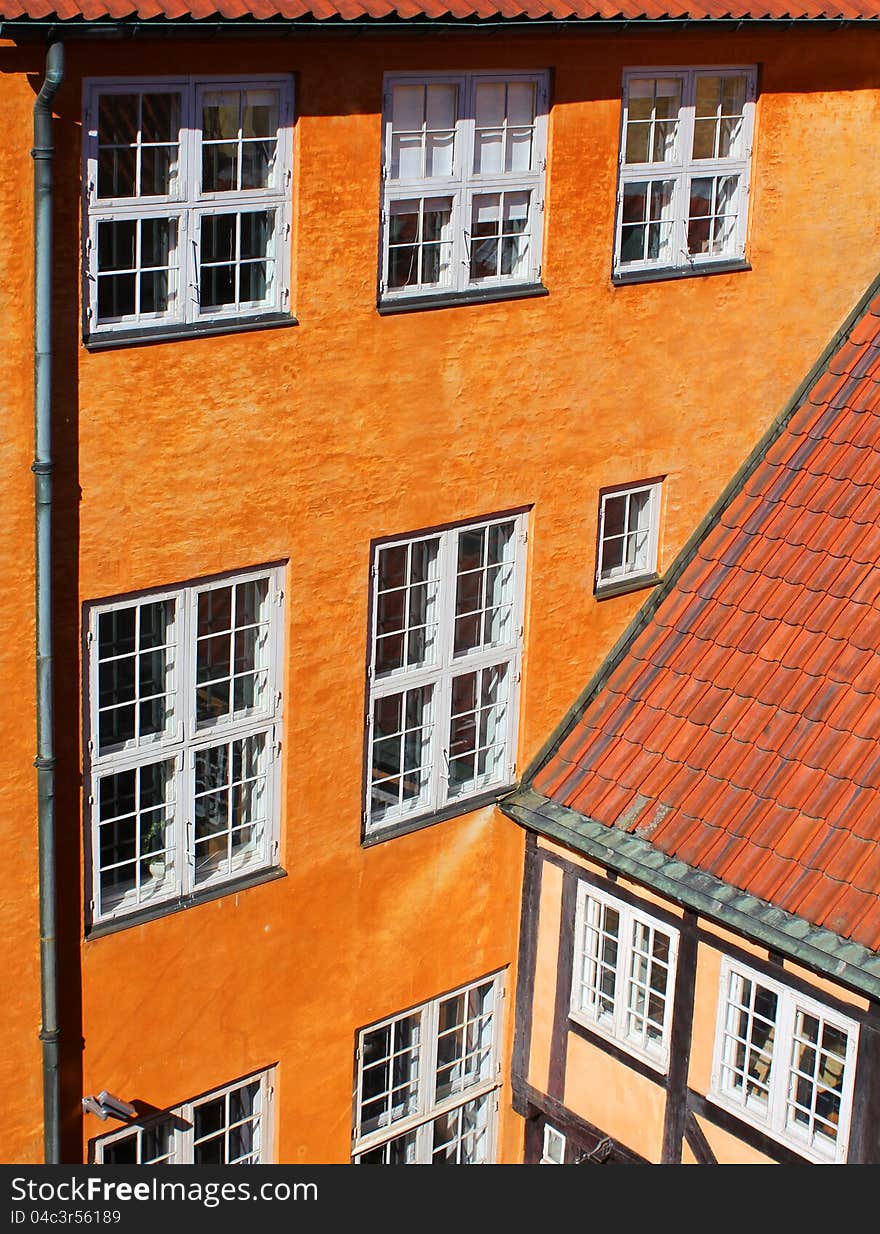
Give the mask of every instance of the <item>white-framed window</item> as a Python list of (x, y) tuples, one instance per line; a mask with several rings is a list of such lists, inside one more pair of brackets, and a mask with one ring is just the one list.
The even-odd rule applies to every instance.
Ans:
[(278, 863), (278, 767), (281, 731), (282, 577), (280, 567), (251, 571), (89, 606), (87, 633), (89, 724), (88, 741), (92, 924), (133, 913)]
[(548, 1123), (544, 1124), (542, 1154), (539, 1164), (548, 1164), (561, 1165), (565, 1164), (566, 1138), (564, 1134), (553, 1127)]
[(384, 128), (380, 298), (384, 301), (434, 294), (540, 282), (547, 119), (547, 73), (516, 73), (387, 75), (384, 85)]
[(367, 715), (369, 773), (363, 823), (367, 834), (430, 813), (493, 788), (512, 783), (515, 777), (518, 689), (522, 644), (525, 566), (526, 514), (519, 514), (375, 545), (372, 560), (372, 644), (369, 672), (370, 694)]
[(795, 990), (727, 957), (722, 960), (711, 1096), (750, 1123), (814, 1161), (839, 1163), (846, 1160), (858, 1037), (858, 1024)]
[(574, 958), (570, 1008), (571, 1018), (613, 1041), (664, 1072), (667, 1066), (679, 931), (582, 880), (577, 893)]
[(661, 499), (661, 481), (653, 481), (609, 490), (600, 494), (599, 524), (596, 584), (597, 591), (605, 587), (655, 574), (657, 569)]
[(244, 1165), (272, 1163), (272, 1105), (274, 1094), (274, 1071), (270, 1068), (168, 1110), (141, 1123), (99, 1138), (93, 1142), (93, 1156), (98, 1165)]
[(353, 1161), (358, 1164), (488, 1164), (494, 1160), (498, 1099), (501, 1077), (500, 1061), (502, 976), (498, 973), (362, 1030), (357, 1038), (354, 1106)]
[(247, 318), (289, 309), (293, 90), (290, 76), (263, 76), (250, 79), (194, 77), (142, 79), (90, 79), (84, 85), (84, 307), (87, 335)]
[(745, 253), (750, 165), (752, 152), (756, 87), (756, 67), (729, 66), (690, 69), (670, 68), (629, 70), (625, 72), (614, 263), (615, 274), (656, 270), (689, 271), (706, 264), (744, 259)]

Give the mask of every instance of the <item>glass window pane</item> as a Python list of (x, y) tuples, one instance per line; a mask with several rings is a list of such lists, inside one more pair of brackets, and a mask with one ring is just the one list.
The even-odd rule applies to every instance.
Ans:
[(448, 132), (454, 128), (457, 117), (455, 113), (455, 102), (458, 96), (458, 86), (435, 83), (427, 87), (427, 108), (426, 125), (429, 132)]
[(202, 109), (202, 129), (203, 139), (207, 141), (218, 140), (230, 140), (237, 141), (240, 135), (241, 93), (235, 90), (228, 91), (210, 91), (203, 94)]
[(536, 88), (534, 82), (510, 82), (507, 88), (507, 115), (508, 123), (512, 126), (528, 126), (534, 122), (536, 107), (535, 100)]
[(256, 138), (275, 138), (279, 123), (279, 94), (277, 90), (247, 90), (244, 94), (242, 117), (242, 134), (245, 139)]
[(98, 114), (98, 139), (100, 144), (133, 144), (137, 142), (139, 118), (139, 95), (135, 93), (121, 94), (103, 94), (99, 95)]

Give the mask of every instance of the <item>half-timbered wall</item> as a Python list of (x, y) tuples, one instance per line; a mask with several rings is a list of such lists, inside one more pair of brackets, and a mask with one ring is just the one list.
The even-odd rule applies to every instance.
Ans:
[[(849, 1111), (846, 1160), (851, 1163), (880, 1161), (880, 1138), (867, 1113), (877, 1090), (880, 1059), (880, 1015), (869, 999), (683, 908), (571, 851), (530, 834), (527, 847), (512, 1083), (515, 1106), (527, 1119), (525, 1161), (540, 1162), (547, 1123), (565, 1136), (565, 1163), (799, 1163), (810, 1159), (715, 1101), (711, 1096), (722, 964), (732, 961), (856, 1025), (853, 1096)], [(664, 1066), (652, 1065), (572, 1018), (570, 1010), (578, 887), (583, 883), (677, 932), (677, 959), (672, 989), (668, 1061)]]

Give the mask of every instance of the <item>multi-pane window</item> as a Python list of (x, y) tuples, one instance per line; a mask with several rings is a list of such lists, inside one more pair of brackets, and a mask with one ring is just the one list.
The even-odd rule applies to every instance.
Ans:
[(660, 510), (660, 482), (654, 482), (607, 491), (600, 496), (598, 555), (596, 578), (597, 590), (622, 582), (652, 575), (656, 572), (658, 547)]
[(244, 80), (192, 78), (88, 82), (85, 91), (85, 304), (87, 334), (201, 323), (286, 311), (289, 304), (289, 236), (292, 141), (292, 83), (286, 76)]
[(625, 73), (614, 269), (621, 274), (659, 269), (686, 271), (708, 264), (745, 258), (749, 173), (753, 136), (756, 74), (754, 68), (734, 67), (691, 70), (669, 69)]
[(713, 1075), (713, 1095), (749, 1121), (817, 1161), (845, 1161), (852, 1098), (858, 1025), (799, 993), (741, 965), (725, 960), (722, 966), (719, 1016)]
[(353, 1160), (360, 1164), (485, 1164), (493, 1161), (500, 1075), (499, 1050), (502, 988), (500, 975), (485, 979), (361, 1031), (357, 1041), (354, 1107)]
[(548, 82), (544, 73), (521, 74), (468, 74), (431, 77), (389, 76), (385, 83), (381, 296), (384, 301), (415, 296), (539, 282), (540, 276)]
[(540, 1164), (554, 1164), (558, 1165), (565, 1164), (566, 1138), (564, 1134), (546, 1122), (543, 1131), (543, 1140)]
[(279, 754), (281, 710), (279, 659), (282, 635), (282, 596), (279, 570), (267, 569), (91, 606), (87, 631), (90, 729), (89, 738), (92, 894), (91, 917), (94, 923), (140, 910), (275, 864), (277, 856), (277, 762)]
[(570, 1016), (664, 1070), (667, 1064), (678, 931), (582, 881), (577, 894), (573, 975), (570, 1008)]
[(378, 545), (373, 554), (373, 617), (369, 707), (367, 717), (370, 774), (363, 822), (368, 834), (514, 781), (517, 699), (522, 636), (526, 516), (519, 515)]
[(274, 1091), (271, 1069), (185, 1103), (139, 1124), (100, 1138), (94, 1142), (94, 1159), (99, 1165), (242, 1165), (271, 1163), (271, 1103)]

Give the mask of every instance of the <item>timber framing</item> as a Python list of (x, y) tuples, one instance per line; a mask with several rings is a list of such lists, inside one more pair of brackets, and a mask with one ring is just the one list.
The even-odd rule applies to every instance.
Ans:
[(515, 821), (661, 894), (669, 900), (752, 941), (776, 951), (807, 968), (871, 999), (880, 999), (880, 955), (742, 891), (709, 874), (666, 856), (644, 838), (606, 826), (524, 788), (501, 803), (501, 810)]
[[(513, 1108), (526, 1119), (526, 1164), (540, 1160), (541, 1138), (532, 1121), (542, 1117), (589, 1153), (608, 1142), (608, 1161), (636, 1163), (645, 1161), (634, 1149), (619, 1142), (565, 1105), (566, 1062), (570, 1037), (578, 1037), (665, 1092), (661, 1164), (680, 1164), (685, 1143), (699, 1164), (713, 1164), (717, 1161), (699, 1121), (731, 1134), (753, 1150), (780, 1164), (810, 1164), (809, 1160), (688, 1085), (693, 1028), (698, 947), (712, 947), (722, 955), (746, 961), (753, 968), (848, 1015), (859, 1023), (860, 1033), (856, 1071), (857, 1079), (848, 1146), (849, 1163), (872, 1163), (880, 1160), (880, 1133), (871, 1112), (880, 1105), (880, 1008), (873, 1002), (865, 1009), (843, 1002), (783, 967), (781, 954), (769, 946), (759, 956), (702, 927), (694, 909), (678, 915), (620, 885), (613, 871), (610, 877), (586, 868), (539, 844), (536, 835), (527, 835), (516, 1007), (516, 1031), (512, 1069)], [(569, 1018), (577, 886), (583, 880), (679, 930), (679, 948), (674, 981), (669, 1063), (663, 1074), (610, 1040)], [(540, 920), (540, 898), (545, 864), (562, 871), (561, 908), (557, 946), (557, 966), (546, 1093), (529, 1081), (532, 1009)]]

